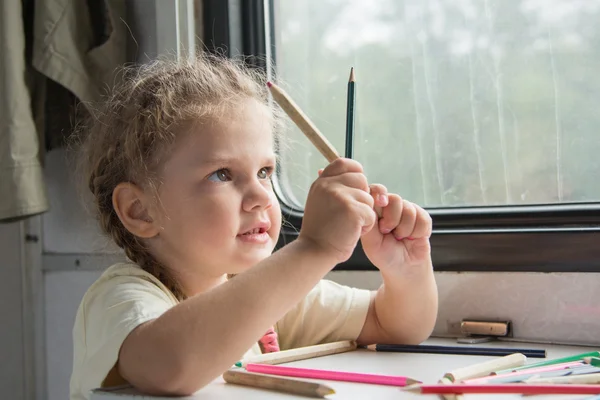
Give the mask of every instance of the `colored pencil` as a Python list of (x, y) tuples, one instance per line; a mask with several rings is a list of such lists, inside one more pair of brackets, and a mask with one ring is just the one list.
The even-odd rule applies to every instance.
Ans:
[(376, 351), (387, 352), (423, 353), (442, 354), (474, 355), (485, 356), (503, 356), (518, 353), (520, 353), (527, 357), (538, 358), (542, 358), (546, 357), (546, 351), (537, 349), (502, 348), (484, 347), (456, 346), (415, 345), (378, 344), (368, 345), (367, 349)]
[[(339, 154), (333, 146), (308, 118), (294, 101), (282, 89), (272, 82), (266, 82), (273, 98), (296, 125), (314, 145), (317, 149), (327, 160), (330, 163), (339, 158)], [(379, 205), (373, 208), (380, 219), (382, 216), (382, 209)]]
[(504, 374), (489, 375), (481, 377), (470, 379), (463, 380), (464, 383), (474, 384), (487, 383), (496, 383), (498, 379), (512, 379), (510, 378), (526, 379), (527, 376), (544, 372), (561, 370), (570, 368), (575, 366), (584, 365), (584, 364), (578, 361), (573, 361), (575, 362), (563, 363), (517, 371)]
[(592, 374), (600, 371), (596, 369), (592, 370), (581, 368), (575, 369), (566, 369), (543, 372), (510, 377), (502, 377), (484, 382), (487, 384), (516, 383), (523, 382), (529, 383), (530, 382), (536, 382), (541, 379), (549, 379), (575, 376)]
[(249, 363), (274, 364), (278, 364), (302, 360), (312, 358), (355, 350), (357, 346), (355, 341), (338, 341), (340, 342), (335, 342), (287, 350), (276, 352), (262, 354), (239, 361), (236, 365), (238, 367), (243, 367)]
[(596, 357), (584, 357), (583, 361), (587, 364), (598, 367), (600, 367), (600, 358)]
[(237, 370), (228, 370), (223, 375), (223, 379), (228, 383), (241, 385), (259, 388), (304, 396), (322, 398), (330, 394), (336, 393), (331, 387), (321, 384), (310, 382), (264, 375), (250, 373)]
[[(527, 358), (522, 354), (516, 353), (510, 355), (498, 358), (469, 366), (456, 369), (445, 374), (439, 382), (441, 384), (451, 384), (462, 381), (466, 379), (488, 375), (492, 372), (500, 368), (505, 368), (519, 366), (524, 364)], [(447, 394), (441, 396), (446, 400), (463, 400), (463, 396), (459, 394)]]
[(600, 394), (600, 385), (588, 384), (531, 384), (515, 383), (517, 384), (479, 385), (460, 384), (448, 385), (439, 384), (431, 385), (414, 385), (404, 388), (405, 391), (414, 392), (424, 394), (526, 394)]
[(589, 373), (585, 374), (581, 374), (556, 377), (541, 377), (527, 380), (525, 383), (530, 384), (600, 384), (600, 373)]
[(583, 367), (585, 366), (570, 369), (570, 376), (595, 373), (600, 373), (600, 367), (592, 366), (588, 365), (587, 367)]
[[(439, 396), (443, 398), (446, 400), (464, 400), (464, 396), (461, 394), (443, 394)], [(453, 383), (450, 379), (446, 377), (442, 377), (438, 382), (438, 384), (445, 385), (452, 385)]]
[(354, 68), (352, 66), (350, 73), (347, 90), (346, 126), (345, 156), (345, 158), (353, 158), (354, 137), (355, 125), (355, 108), (356, 98), (355, 85), (356, 85), (354, 72)]
[(444, 377), (453, 382), (458, 382), (476, 378), (488, 376), (492, 372), (502, 368), (509, 368), (523, 365), (527, 358), (522, 354), (516, 353), (510, 355), (461, 368), (452, 371), (445, 374)]
[(574, 361), (583, 361), (587, 357), (600, 357), (600, 352), (595, 351), (593, 352), (583, 353), (581, 354), (549, 360), (531, 364), (525, 365), (521, 367), (510, 369), (498, 371), (494, 373), (498, 375), (521, 370), (532, 368), (542, 367), (544, 366), (563, 363)]
[(296, 125), (307, 137), (319, 151), (330, 163), (340, 156), (333, 146), (302, 111), (297, 105), (282, 89), (272, 82), (268, 82), (267, 84), (273, 98)]
[(275, 365), (257, 364), (246, 364), (246, 370), (252, 372), (277, 375), (304, 378), (329, 380), (364, 383), (397, 386), (405, 386), (420, 382), (409, 377), (398, 376), (382, 375), (347, 372), (327, 370), (299, 368)]

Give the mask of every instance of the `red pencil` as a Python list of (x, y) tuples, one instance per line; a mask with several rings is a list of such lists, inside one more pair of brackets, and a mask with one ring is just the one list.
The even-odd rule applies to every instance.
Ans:
[(420, 382), (409, 377), (359, 373), (336, 371), (289, 367), (278, 365), (254, 364), (250, 363), (246, 365), (246, 370), (250, 372), (304, 378), (354, 382), (374, 384), (398, 386), (405, 386)]
[(520, 383), (518, 384), (487, 384), (475, 385), (465, 384), (443, 385), (436, 384), (432, 385), (415, 385), (404, 388), (404, 390), (423, 394), (499, 394), (505, 394), (509, 393), (516, 394), (600, 394), (600, 385), (596, 384), (534, 384)]

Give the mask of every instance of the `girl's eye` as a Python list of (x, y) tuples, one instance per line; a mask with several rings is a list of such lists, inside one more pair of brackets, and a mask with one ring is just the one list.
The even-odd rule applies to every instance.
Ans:
[(225, 169), (220, 169), (212, 173), (208, 178), (208, 180), (216, 182), (223, 182), (231, 180), (231, 178), (229, 170)]
[(269, 167), (262, 167), (257, 174), (258, 178), (261, 179), (268, 179), (270, 176), (272, 172), (273, 168)]

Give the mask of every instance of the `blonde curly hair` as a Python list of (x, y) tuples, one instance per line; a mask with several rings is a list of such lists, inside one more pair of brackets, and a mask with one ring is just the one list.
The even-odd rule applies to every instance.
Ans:
[(242, 101), (249, 99), (255, 99), (272, 110), (274, 124), (279, 120), (278, 112), (269, 102), (265, 75), (261, 70), (247, 68), (242, 60), (234, 60), (202, 53), (195, 60), (178, 62), (161, 59), (139, 66), (123, 68), (120, 83), (102, 104), (90, 108), (89, 118), (80, 125), (75, 136), (79, 168), (94, 199), (94, 209), (102, 230), (124, 251), (128, 258), (156, 277), (180, 300), (186, 297), (174, 274), (151, 255), (142, 239), (135, 236), (124, 227), (113, 207), (112, 200), (113, 191), (120, 182), (128, 182), (153, 190), (156, 194), (160, 184), (158, 174), (161, 166), (185, 124), (204, 119), (221, 118)]

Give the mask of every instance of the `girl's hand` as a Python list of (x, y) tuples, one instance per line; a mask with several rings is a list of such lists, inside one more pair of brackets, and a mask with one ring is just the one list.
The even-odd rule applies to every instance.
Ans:
[(386, 186), (375, 184), (370, 186), (370, 191), (376, 207), (381, 208), (381, 217), (376, 226), (361, 238), (363, 248), (370, 261), (383, 272), (397, 272), (401, 269), (421, 264), (430, 260), (430, 245), (429, 240), (432, 230), (432, 220), (428, 213), (421, 207), (402, 198), (396, 194), (388, 194)]
[(369, 187), (361, 165), (354, 160), (339, 158), (331, 163), (321, 172), (319, 177), (311, 186), (307, 200), (299, 239), (322, 251), (336, 263), (346, 261), (351, 255), (358, 241), (362, 234), (371, 230), (377, 222), (377, 217), (373, 209), (374, 203), (373, 197), (369, 193)]

